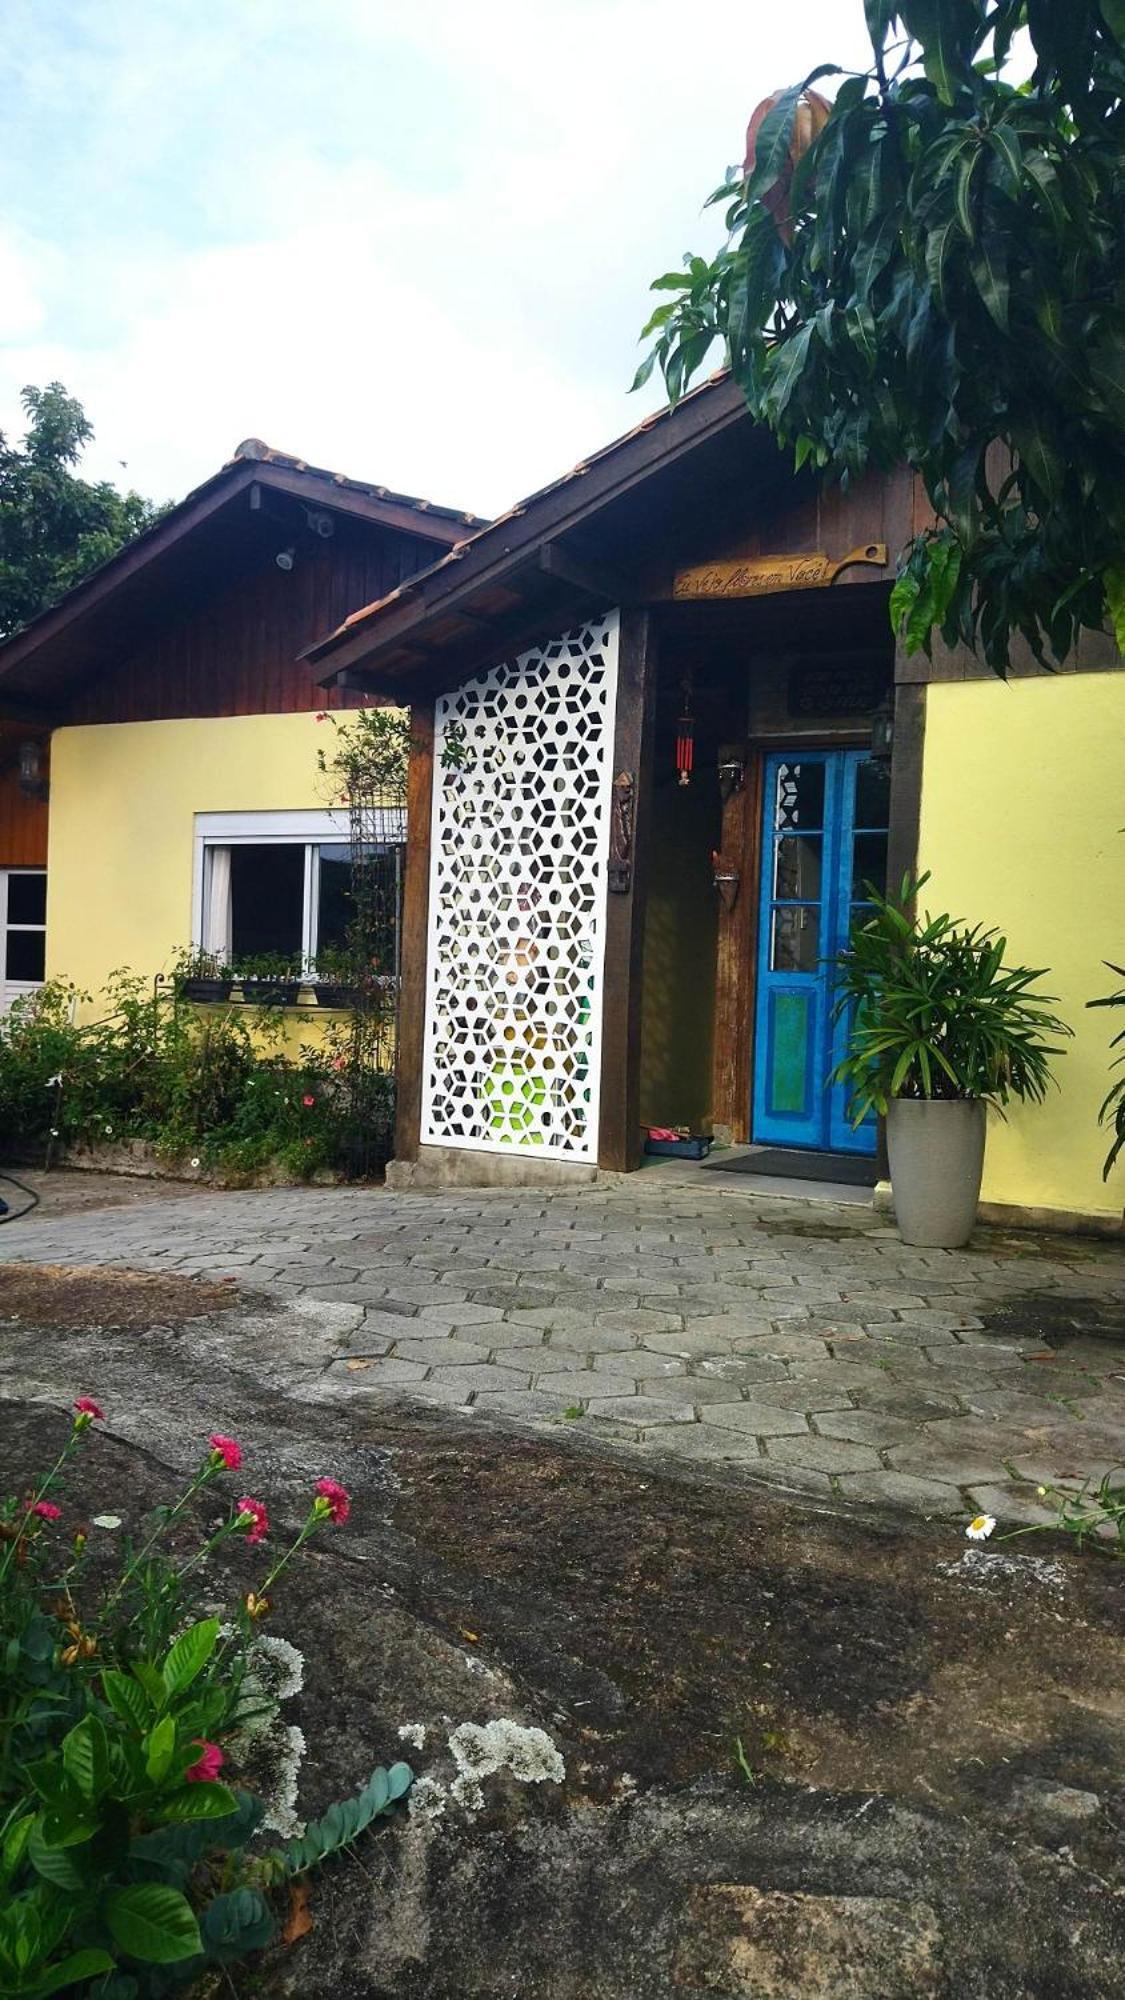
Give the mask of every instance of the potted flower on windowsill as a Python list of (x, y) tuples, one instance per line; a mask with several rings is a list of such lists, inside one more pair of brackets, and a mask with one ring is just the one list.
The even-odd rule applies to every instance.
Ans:
[(299, 965), (280, 954), (262, 954), (242, 960), (235, 968), (235, 976), (245, 1002), (258, 1006), (293, 1007), (297, 1005), (301, 986), (303, 982)]
[(836, 1015), (850, 1019), (849, 1047), (832, 1078), (851, 1087), (854, 1124), (874, 1110), (885, 1116), (891, 1183), (899, 1234), (909, 1244), (954, 1248), (967, 1242), (975, 1220), (983, 1168), (987, 1105), (1003, 1109), (1011, 1099), (1042, 1101), (1051, 1080), (1050, 1059), (1061, 1052), (1054, 1039), (1073, 1032), (1049, 1010), (1054, 997), (1031, 990), (1043, 971), (1005, 965), (1006, 939), (981, 927), (958, 925), (948, 916), (912, 915), (914, 899), (929, 877), (905, 881), (898, 903), (865, 889), (874, 913), (853, 930), (849, 946), (838, 961)]
[(231, 970), (219, 954), (201, 950), (180, 953), (173, 966), (173, 980), (178, 997), (194, 1002), (213, 1002), (230, 1000), (233, 980)]
[(345, 950), (328, 950), (318, 953), (313, 991), (317, 1005), (323, 1008), (341, 1010), (355, 1007), (359, 996), (360, 976), (356, 955)]

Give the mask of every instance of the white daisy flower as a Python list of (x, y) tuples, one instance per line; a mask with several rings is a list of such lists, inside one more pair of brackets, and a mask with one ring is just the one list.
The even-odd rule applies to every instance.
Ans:
[(107, 1124), (104, 1128), (105, 1137), (113, 1136), (113, 1127)]
[(993, 1533), (997, 1525), (995, 1517), (983, 1514), (975, 1517), (966, 1527), (965, 1534), (968, 1539), (978, 1542), (987, 1540)]
[(192, 1157), (190, 1161), (190, 1165), (192, 1169), (198, 1169), (201, 1164), (200, 1157)]

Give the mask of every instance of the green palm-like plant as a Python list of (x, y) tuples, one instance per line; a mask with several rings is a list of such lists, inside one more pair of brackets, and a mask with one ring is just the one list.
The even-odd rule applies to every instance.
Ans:
[[(1113, 1083), (1100, 1109), (1099, 1122), (1110, 1125), (1114, 1136), (1103, 1167), (1103, 1179), (1107, 1179), (1125, 1145), (1125, 1073)], [(1086, 1003), (1092, 1007), (1125, 1007), (1125, 985), (1115, 992)], [(1122, 1054), (1114, 1058), (1112, 1068), (1125, 1067), (1125, 1027), (1111, 1041), (1110, 1048), (1122, 1047)], [(1125, 980), (1125, 967), (1106, 961), (1107, 969)]]
[(837, 962), (836, 1016), (851, 1019), (848, 1052), (831, 1077), (852, 1087), (851, 1115), (856, 1125), (873, 1110), (885, 1114), (892, 1098), (985, 1100), (1002, 1107), (1013, 1098), (1041, 1101), (1051, 1080), (1050, 1058), (1063, 1052), (1054, 1039), (1073, 1032), (1050, 1009), (1054, 997), (1031, 990), (1043, 971), (1004, 965), (1007, 939), (981, 927), (959, 925), (947, 915), (913, 915), (914, 899), (929, 877), (905, 879), (897, 902), (865, 886), (874, 914), (853, 930), (849, 945)]

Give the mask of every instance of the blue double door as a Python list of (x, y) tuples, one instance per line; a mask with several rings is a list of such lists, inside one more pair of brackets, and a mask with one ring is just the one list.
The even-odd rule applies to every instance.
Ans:
[(868, 914), (867, 883), (882, 891), (886, 880), (889, 768), (863, 751), (793, 749), (768, 756), (765, 768), (751, 1132), (755, 1141), (794, 1147), (873, 1155), (877, 1132), (873, 1117), (852, 1128), (846, 1090), (828, 1080), (846, 1045), (848, 1021), (835, 1021), (835, 961), (855, 921)]

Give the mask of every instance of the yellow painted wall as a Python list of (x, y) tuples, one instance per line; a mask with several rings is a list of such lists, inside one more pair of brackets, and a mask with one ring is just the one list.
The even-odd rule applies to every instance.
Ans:
[(317, 766), (317, 750), (331, 751), (335, 733), (310, 712), (63, 727), (52, 738), (48, 868), (47, 971), (96, 994), (112, 970), (123, 967), (150, 976), (169, 969), (176, 950), (191, 943), (194, 815), (202, 811), (324, 810), (331, 802)]
[(1105, 672), (1017, 680), (934, 684), (927, 691), (920, 847), (920, 866), (933, 872), (922, 898), (927, 907), (998, 928), (1008, 938), (1010, 962), (1050, 968), (1043, 985), (1060, 1000), (1056, 1010), (1076, 1034), (1055, 1066), (1059, 1085), (1042, 1105), (1010, 1106), (1006, 1121), (990, 1115), (982, 1200), (1119, 1217), (1125, 1198), (1125, 1174), (1119, 1165), (1107, 1184), (1100, 1177), (1109, 1137), (1096, 1118), (1109, 1084), (1109, 1041), (1125, 1020), (1118, 1011), (1088, 1010), (1084, 1002), (1119, 985), (1102, 960), (1125, 963), (1125, 793), (1121, 782), (1125, 733), (1125, 673)]

